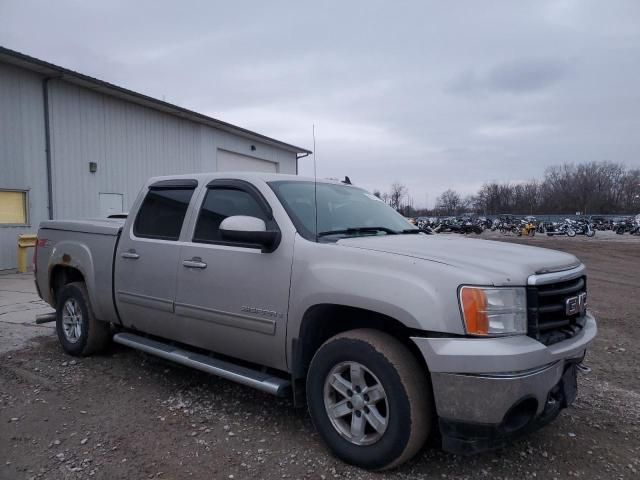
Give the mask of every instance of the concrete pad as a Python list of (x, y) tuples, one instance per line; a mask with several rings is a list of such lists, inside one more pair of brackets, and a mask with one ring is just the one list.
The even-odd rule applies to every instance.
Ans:
[(34, 324), (36, 315), (52, 312), (52, 308), (38, 297), (36, 290), (32, 273), (21, 274), (13, 273), (0, 274), (0, 353), (20, 349), (26, 345), (33, 339), (40, 336), (50, 336), (55, 334), (55, 323), (39, 325)]

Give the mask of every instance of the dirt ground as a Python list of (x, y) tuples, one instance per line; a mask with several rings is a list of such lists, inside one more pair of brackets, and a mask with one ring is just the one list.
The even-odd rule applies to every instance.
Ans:
[(290, 402), (114, 345), (106, 355), (75, 359), (64, 354), (49, 328), (25, 345), (16, 342), (14, 348), (0, 354), (0, 478), (99, 479), (183, 478), (206, 479), (282, 478), (475, 479), (571, 478), (640, 479), (640, 336), (637, 313), (640, 309), (640, 239), (617, 241), (615, 237), (598, 235), (595, 239), (534, 237), (521, 239), (490, 234), (485, 236), (564, 250), (580, 257), (589, 269), (589, 302), (599, 321), (599, 335), (586, 360), (593, 372), (579, 378), (580, 390), (576, 403), (548, 427), (503, 449), (473, 457), (455, 457), (428, 446), (417, 458), (397, 470), (376, 475), (344, 464), (332, 457), (321, 444), (304, 410), (295, 410)]

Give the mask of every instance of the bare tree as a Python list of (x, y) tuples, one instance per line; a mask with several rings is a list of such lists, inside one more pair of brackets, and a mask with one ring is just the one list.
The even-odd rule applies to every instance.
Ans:
[(586, 214), (611, 213), (634, 213), (639, 206), (631, 200), (640, 196), (640, 170), (627, 170), (622, 164), (607, 162), (591, 162), (576, 165), (570, 164), (548, 167), (541, 182), (534, 180), (513, 185), (506, 183), (485, 183), (475, 197), (474, 206), (477, 212), (488, 214), (510, 213), (523, 214), (550, 213), (557, 214), (573, 213), (579, 211)]
[(459, 193), (455, 192), (454, 190), (448, 189), (439, 196), (436, 201), (437, 209), (443, 213), (447, 215), (457, 215), (461, 210), (463, 206), (463, 202), (461, 197)]
[(398, 182), (394, 182), (391, 187), (391, 190), (389, 194), (389, 205), (398, 211), (402, 205), (402, 201), (407, 194), (407, 190), (406, 186)]

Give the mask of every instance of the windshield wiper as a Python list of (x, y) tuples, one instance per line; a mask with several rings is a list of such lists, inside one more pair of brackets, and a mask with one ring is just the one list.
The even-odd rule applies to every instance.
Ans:
[(408, 229), (404, 229), (400, 231), (399, 231), (395, 233), (402, 234), (416, 234), (421, 233), (421, 230), (417, 228), (412, 228)]
[(318, 233), (317, 237), (322, 237), (331, 235), (350, 234), (362, 233), (373, 232), (371, 233), (380, 232), (384, 232), (388, 234), (395, 234), (399, 233), (394, 230), (384, 227), (357, 227), (355, 228), (350, 228), (338, 230), (326, 231)]

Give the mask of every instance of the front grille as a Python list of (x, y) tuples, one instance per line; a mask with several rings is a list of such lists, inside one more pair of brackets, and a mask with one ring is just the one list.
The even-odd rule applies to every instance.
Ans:
[(586, 277), (582, 276), (575, 279), (549, 284), (527, 287), (528, 331), (528, 335), (546, 345), (554, 344), (572, 337), (584, 327), (585, 315), (579, 312), (569, 316), (566, 311), (567, 300), (586, 292)]

